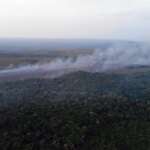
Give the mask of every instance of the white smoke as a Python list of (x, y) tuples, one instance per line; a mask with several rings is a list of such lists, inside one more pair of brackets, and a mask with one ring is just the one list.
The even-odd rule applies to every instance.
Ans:
[(0, 79), (12, 77), (16, 78), (27, 77), (29, 78), (34, 77), (56, 77), (66, 73), (77, 71), (82, 71), (99, 72), (120, 68), (128, 66), (137, 65), (150, 65), (150, 49), (148, 45), (139, 45), (141, 46), (127, 44), (123, 45), (124, 44), (115, 44), (111, 47), (106, 49), (95, 49), (95, 51), (90, 55), (78, 56), (78, 58), (74, 61), (70, 58), (66, 60), (58, 59), (49, 63), (42, 64), (28, 65), (16, 68), (11, 69), (7, 69), (0, 71)]

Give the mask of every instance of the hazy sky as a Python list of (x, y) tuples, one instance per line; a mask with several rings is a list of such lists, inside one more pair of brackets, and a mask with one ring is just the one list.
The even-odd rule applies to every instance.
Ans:
[(20, 37), (53, 38), (93, 38), (110, 39), (114, 38), (121, 39), (144, 40), (150, 40), (150, 31), (149, 33), (150, 25), (150, 0), (0, 0), (0, 37)]

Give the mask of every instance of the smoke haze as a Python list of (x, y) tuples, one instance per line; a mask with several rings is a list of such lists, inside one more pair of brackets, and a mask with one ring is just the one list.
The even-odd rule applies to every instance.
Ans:
[(149, 52), (150, 50), (149, 46), (145, 44), (141, 44), (140, 46), (127, 44), (123, 44), (115, 43), (114, 45), (106, 49), (103, 49), (99, 48), (95, 49), (92, 55), (90, 55), (78, 56), (76, 60), (74, 60), (71, 58), (66, 59), (66, 60), (59, 58), (49, 63), (42, 64), (28, 65), (10, 69), (1, 70), (0, 73), (0, 79), (5, 79), (14, 78), (16, 79), (40, 77), (51, 77), (49, 78), (57, 77), (64, 74), (77, 71), (99, 72), (101, 72), (115, 69), (122, 68), (127, 66), (140, 65), (150, 65), (150, 56)]

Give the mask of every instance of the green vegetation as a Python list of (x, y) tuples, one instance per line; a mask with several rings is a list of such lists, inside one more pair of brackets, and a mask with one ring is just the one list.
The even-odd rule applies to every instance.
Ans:
[(79, 97), (75, 100), (70, 100), (69, 94), (65, 101), (57, 102), (41, 101), (37, 102), (33, 101), (29, 103), (25, 103), (5, 108), (1, 108), (0, 113), (1, 120), (0, 121), (0, 145), (1, 149), (24, 150), (36, 149), (47, 150), (51, 149), (56, 150), (64, 149), (65, 150), (78, 150), (82, 149), (103, 150), (146, 150), (150, 149), (150, 103), (143, 101), (132, 102), (124, 98), (120, 97), (104, 96), (95, 98), (89, 97)]
[(142, 74), (119, 75), (107, 74), (93, 74), (81, 72), (71, 74), (57, 79), (49, 80), (39, 79), (19, 81), (5, 82), (1, 81), (0, 86), (0, 149), (3, 150), (70, 150), (150, 150), (150, 101), (149, 84), (150, 86), (149, 72)]

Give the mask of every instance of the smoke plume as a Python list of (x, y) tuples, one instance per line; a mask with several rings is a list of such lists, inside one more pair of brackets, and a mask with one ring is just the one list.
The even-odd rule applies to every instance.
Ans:
[(100, 72), (101, 72), (129, 66), (138, 65), (149, 65), (150, 63), (150, 49), (148, 45), (141, 45), (119, 44), (114, 44), (114, 45), (105, 49), (99, 48), (95, 49), (93, 53), (93, 54), (90, 55), (78, 56), (76, 60), (74, 62), (72, 58), (69, 58), (65, 60), (64, 60), (60, 58), (53, 61), (49, 63), (41, 64), (29, 65), (23, 66), (16, 68), (11, 69), (7, 69), (0, 71), (0, 79), (14, 78), (19, 79), (37, 77), (51, 77), (49, 78), (57, 77), (64, 74), (76, 71)]

